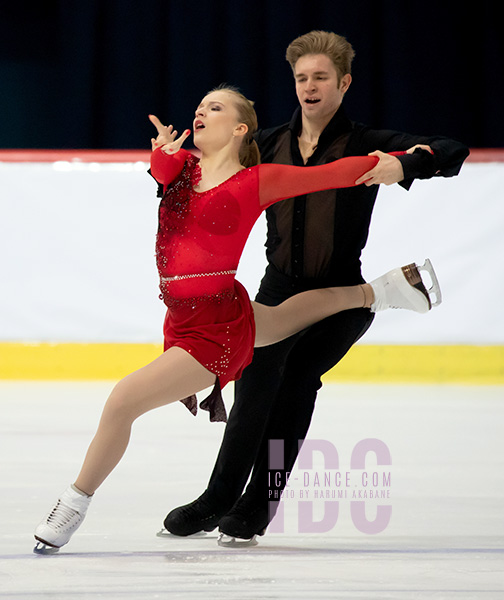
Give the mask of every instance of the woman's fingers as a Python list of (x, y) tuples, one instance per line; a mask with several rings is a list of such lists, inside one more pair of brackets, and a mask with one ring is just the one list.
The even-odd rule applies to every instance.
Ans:
[[(177, 150), (179, 150), (184, 142), (190, 134), (191, 132), (190, 130), (186, 129), (181, 135), (179, 138), (174, 141), (172, 145), (176, 147)], [(177, 133), (176, 131), (175, 134)]]
[(156, 128), (158, 132), (158, 134), (162, 133), (165, 128), (164, 127), (164, 126), (158, 118), (154, 115), (150, 114), (149, 119), (151, 122)]
[(166, 126), (154, 115), (149, 115), (149, 119), (156, 128), (158, 134), (156, 139), (151, 138), (152, 151), (161, 146), (165, 152), (171, 154), (177, 151), (190, 133), (187, 129), (177, 141), (178, 130), (174, 130), (173, 125)]
[[(174, 139), (174, 140), (162, 146), (162, 151), (167, 154), (173, 154), (177, 152), (181, 147), (184, 142), (190, 134), (192, 132), (187, 128), (181, 135), (178, 139)], [(174, 131), (172, 135), (175, 137), (178, 131)]]
[(173, 140), (176, 136), (178, 131), (173, 131), (173, 125), (164, 126), (160, 120), (154, 115), (149, 115), (149, 119), (156, 128), (158, 135), (158, 137), (161, 136), (171, 137)]
[(172, 125), (164, 126), (160, 120), (154, 115), (149, 115), (149, 119), (156, 128), (158, 134), (157, 138), (151, 138), (151, 145), (153, 150), (159, 147), (161, 147), (163, 151), (168, 154), (172, 154), (178, 151), (184, 142), (191, 133), (191, 130), (187, 129), (177, 139), (178, 131), (174, 129)]
[(179, 139), (180, 141), (180, 145), (188, 138), (191, 133), (192, 132), (188, 129), (186, 129), (181, 135)]

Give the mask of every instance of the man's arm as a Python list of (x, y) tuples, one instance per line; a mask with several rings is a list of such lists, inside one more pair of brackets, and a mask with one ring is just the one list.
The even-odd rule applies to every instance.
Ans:
[[(377, 150), (386, 153), (397, 150), (414, 150), (404, 155), (394, 158), (387, 155), (382, 157), (389, 165), (378, 163), (376, 169), (382, 171), (372, 183), (382, 183), (389, 184), (394, 182), (392, 172), (398, 168), (398, 162), (402, 168), (402, 181), (396, 173), (396, 180), (404, 189), (409, 189), (414, 179), (427, 179), (437, 176), (450, 177), (458, 174), (463, 163), (469, 153), (469, 148), (457, 141), (440, 136), (416, 136), (388, 130), (375, 130), (362, 126), (356, 129), (354, 138), (346, 151), (351, 154), (353, 146), (358, 146), (360, 151), (367, 149), (370, 154)], [(413, 148), (418, 145), (422, 147)]]

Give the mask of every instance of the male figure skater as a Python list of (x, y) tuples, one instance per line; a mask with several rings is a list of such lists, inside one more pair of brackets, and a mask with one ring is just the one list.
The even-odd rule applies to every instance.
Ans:
[[(299, 105), (289, 123), (258, 133), (256, 137), (264, 163), (279, 163), (303, 166), (323, 164), (345, 156), (375, 154), (380, 157), (378, 164), (362, 178), (358, 187), (320, 192), (283, 201), (267, 209), (267, 268), (255, 300), (266, 305), (277, 305), (292, 295), (308, 289), (362, 283), (360, 256), (366, 242), (373, 208), (380, 184), (398, 183), (408, 191), (414, 179), (456, 176), (469, 152), (463, 144), (441, 137), (423, 137), (385, 130), (375, 130), (347, 119), (342, 103), (352, 81), (351, 68), (354, 51), (346, 39), (331, 32), (313, 31), (294, 40), (288, 47), (286, 57), (292, 68)], [(299, 441), (306, 437), (322, 375), (335, 366), (371, 325), (373, 314), (367, 309), (354, 309), (332, 316), (273, 346), (256, 349), (253, 360), (235, 386), (235, 399), (212, 475), (204, 493), (192, 503), (172, 510), (165, 519), (165, 528), (173, 534), (183, 536), (220, 527), (220, 545), (254, 543), (255, 535), (262, 535), (275, 514), (277, 504), (268, 501), (268, 439), (284, 440), (284, 469), (278, 492), (282, 491), (299, 451)], [(409, 154), (397, 157), (385, 153), (409, 149)]]

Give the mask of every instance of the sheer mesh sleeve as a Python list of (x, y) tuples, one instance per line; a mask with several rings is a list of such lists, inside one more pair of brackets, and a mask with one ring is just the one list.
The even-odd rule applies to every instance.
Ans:
[[(261, 207), (265, 208), (274, 203), (284, 199), (328, 189), (334, 189), (355, 186), (355, 181), (375, 166), (379, 159), (375, 156), (360, 156), (356, 157), (347, 157), (324, 165), (309, 167), (301, 167), (278, 164), (262, 164), (259, 168), (259, 195)], [(403, 153), (392, 153), (398, 155)]]
[(182, 148), (174, 154), (167, 154), (162, 151), (161, 146), (152, 152), (151, 157), (151, 174), (159, 183), (165, 186), (172, 182), (179, 173), (181, 172), (187, 158), (190, 153)]

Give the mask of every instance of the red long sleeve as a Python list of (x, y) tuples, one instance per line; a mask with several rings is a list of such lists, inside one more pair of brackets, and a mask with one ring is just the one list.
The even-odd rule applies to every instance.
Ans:
[(334, 189), (354, 186), (356, 180), (375, 166), (379, 159), (375, 156), (361, 156), (357, 157), (348, 157), (323, 165), (311, 167), (301, 167), (277, 164), (266, 164), (260, 165), (259, 182), (260, 205), (265, 208), (271, 204), (280, 200), (310, 193), (327, 189)]
[(187, 158), (190, 153), (182, 148), (174, 154), (167, 154), (162, 151), (161, 146), (152, 152), (151, 157), (151, 172), (156, 181), (164, 186), (165, 186), (172, 182), (181, 171)]

